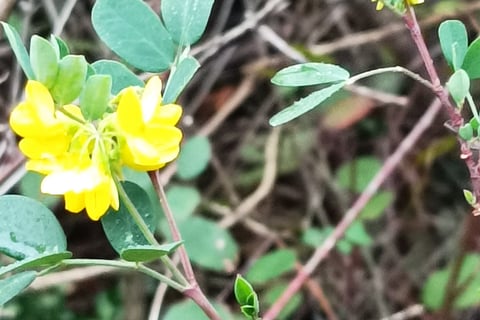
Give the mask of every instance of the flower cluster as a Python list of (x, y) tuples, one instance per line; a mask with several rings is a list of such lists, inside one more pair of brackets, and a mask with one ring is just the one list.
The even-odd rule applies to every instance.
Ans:
[(116, 182), (121, 175), (121, 169), (123, 165), (142, 171), (159, 169), (177, 157), (182, 133), (176, 126), (182, 113), (182, 108), (175, 104), (162, 105), (161, 91), (162, 83), (158, 77), (152, 77), (143, 89), (136, 87), (128, 87), (122, 91), (111, 101), (108, 112), (98, 119), (87, 120), (80, 107), (74, 104), (56, 105), (49, 90), (41, 83), (30, 79), (26, 86), (26, 99), (13, 109), (10, 118), (10, 126), (22, 138), (18, 146), (27, 159), (26, 168), (45, 175), (41, 185), (41, 191), (49, 194), (64, 195), (66, 209), (77, 214), (85, 208), (89, 217), (95, 221), (101, 218), (110, 207), (116, 210), (120, 207)]
[[(424, 3), (424, 0), (394, 0), (393, 2), (401, 2), (403, 6), (405, 3), (411, 5), (415, 5), (419, 4)], [(387, 0), (370, 0), (373, 2), (377, 2), (376, 9), (378, 10), (382, 10)], [(393, 1), (391, 0), (388, 2), (392, 2)]]

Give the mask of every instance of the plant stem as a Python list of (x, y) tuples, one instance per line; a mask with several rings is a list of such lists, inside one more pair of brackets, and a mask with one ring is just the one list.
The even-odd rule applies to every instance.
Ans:
[[(151, 245), (156, 246), (160, 245), (152, 233), (135, 206), (128, 195), (120, 182), (115, 178), (115, 182), (121, 199), (126, 208), (144, 236)], [(168, 256), (162, 256), (160, 259), (172, 273), (176, 279), (184, 285), (189, 285), (189, 282), (178, 269)]]
[(429, 127), (437, 113), (441, 110), (441, 103), (436, 99), (430, 106), (409, 134), (405, 137), (397, 148), (386, 160), (381, 168), (355, 202), (345, 214), (343, 219), (337, 225), (334, 230), (316, 250), (304, 266), (298, 270), (296, 275), (282, 294), (265, 314), (262, 320), (271, 320), (276, 319), (278, 315), (292, 297), (301, 287), (318, 266), (328, 255), (335, 245), (343, 236), (346, 231), (357, 218), (365, 206), (377, 191), (383, 182), (389, 177), (392, 172), (399, 164), (404, 157), (418, 140), (423, 132)]
[(183, 285), (156, 271), (140, 263), (129, 262), (125, 261), (110, 260), (98, 259), (66, 259), (61, 262), (61, 264), (69, 266), (106, 266), (124, 269), (133, 270), (139, 271), (156, 279), (160, 281), (165, 283), (180, 292), (184, 292), (189, 289)]
[[(173, 213), (170, 207), (164, 190), (162, 185), (159, 181), (157, 175), (155, 171), (149, 172), (149, 174), (155, 189), (159, 197), (161, 205), (168, 223), (171, 233), (173, 242), (182, 241), (182, 238), (174, 217)], [(196, 280), (190, 260), (186, 251), (184, 245), (183, 245), (178, 248), (177, 252), (180, 256), (180, 260), (185, 272), (186, 277), (190, 284), (195, 284)]]
[[(420, 54), (431, 81), (435, 88), (434, 92), (442, 103), (449, 117), (450, 126), (457, 130), (463, 125), (464, 121), (459, 109), (458, 109), (451, 103), (446, 89), (442, 86), (431, 57), (423, 37), (414, 11), (412, 7), (408, 4), (407, 13), (402, 17)], [(477, 200), (480, 199), (480, 166), (474, 159), (472, 152), (467, 143), (457, 135), (457, 140), (460, 145), (461, 155), (460, 153), (460, 158), (464, 160), (469, 171), (473, 192)], [(480, 208), (474, 208), (474, 213), (478, 213)]]
[[(193, 300), (204, 312), (211, 320), (221, 320), (221, 319), (217, 312), (213, 307), (199, 286), (195, 277), (192, 266), (184, 245), (182, 245), (177, 250), (180, 257), (180, 260), (185, 272), (186, 277), (190, 285), (188, 289), (183, 292), (186, 296)], [(171, 232), (173, 241), (183, 241), (174, 217), (173, 213), (170, 208), (164, 189), (158, 178), (157, 171), (150, 171), (149, 175), (153, 185), (157, 193)]]
[(388, 67), (367, 71), (349, 78), (346, 83), (348, 85), (352, 84), (357, 81), (361, 79), (369, 77), (375, 75), (391, 72), (396, 73), (401, 73), (417, 81), (430, 89), (435, 92), (436, 88), (431, 82), (425, 79), (419, 75), (403, 67), (399, 66), (393, 67)]

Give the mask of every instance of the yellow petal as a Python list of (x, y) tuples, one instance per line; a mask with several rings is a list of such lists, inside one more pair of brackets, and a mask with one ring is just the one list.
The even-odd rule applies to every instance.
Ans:
[(22, 139), (19, 144), (19, 147), (23, 154), (30, 158), (34, 159), (38, 159), (61, 155), (68, 150), (69, 142), (70, 138), (64, 135), (53, 137), (47, 140), (46, 139), (26, 138)]
[(150, 119), (149, 124), (155, 124), (169, 126), (173, 126), (177, 124), (182, 114), (182, 107), (178, 105), (174, 104), (167, 104), (169, 105), (158, 106), (155, 111), (152, 118)]
[(78, 213), (84, 209), (85, 207), (85, 197), (84, 193), (80, 193), (69, 192), (65, 193), (65, 209), (73, 213)]
[(145, 123), (149, 121), (153, 115), (157, 107), (161, 105), (162, 101), (161, 91), (162, 89), (162, 80), (157, 76), (153, 76), (155, 77), (150, 78), (146, 84), (141, 98), (142, 114), (143, 120)]
[(92, 190), (85, 193), (85, 205), (87, 213), (90, 219), (97, 221), (104, 215), (110, 206), (111, 202), (111, 187), (109, 181), (105, 181), (101, 183), (96, 187)]
[(53, 99), (50, 94), (49, 90), (41, 83), (33, 80), (28, 80), (26, 87), (26, 100), (31, 102), (35, 104), (40, 111), (41, 115), (45, 115), (47, 118), (54, 114), (55, 108)]
[(121, 129), (131, 134), (140, 134), (144, 127), (142, 115), (141, 105), (138, 97), (133, 87), (129, 87), (123, 91), (120, 100), (117, 110), (117, 115), (118, 123)]

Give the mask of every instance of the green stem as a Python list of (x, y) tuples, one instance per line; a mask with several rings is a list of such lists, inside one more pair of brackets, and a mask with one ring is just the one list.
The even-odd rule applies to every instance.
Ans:
[(140, 230), (146, 239), (151, 245), (156, 246), (160, 245), (152, 233), (135, 206), (128, 195), (120, 182), (115, 178), (115, 182), (120, 198), (137, 226), (138, 226)]
[(354, 83), (359, 80), (372, 76), (380, 74), (392, 72), (397, 73), (401, 73), (419, 82), (433, 91), (435, 91), (434, 85), (429, 81), (423, 78), (419, 75), (403, 67), (399, 66), (389, 67), (372, 70), (356, 75), (347, 80), (346, 84), (349, 85)]
[(468, 93), (466, 97), (468, 103), (472, 113), (476, 120), (480, 123), (480, 120), (476, 105), (475, 104), (473, 99), (470, 93)]
[(94, 259), (67, 259), (62, 261), (62, 265), (73, 266), (106, 266), (118, 268), (122, 269), (133, 270), (139, 271), (156, 279), (166, 284), (180, 292), (183, 292), (188, 289), (187, 287), (152, 269), (142, 264), (138, 263), (123, 261), (114, 260)]
[[(157, 241), (135, 206), (126, 192), (122, 185), (118, 180), (119, 179), (114, 178), (119, 194), (120, 198), (136, 224), (139, 228), (142, 233), (149, 243), (154, 246), (160, 246), (159, 242)], [(173, 262), (168, 256), (162, 256), (160, 259), (172, 273), (175, 278), (185, 286), (190, 284)]]

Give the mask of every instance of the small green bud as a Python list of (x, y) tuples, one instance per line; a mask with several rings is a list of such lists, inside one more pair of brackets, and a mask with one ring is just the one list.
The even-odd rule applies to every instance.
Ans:
[(468, 204), (472, 206), (473, 207), (475, 206), (477, 201), (475, 196), (471, 191), (464, 189), (463, 192), (465, 198)]

